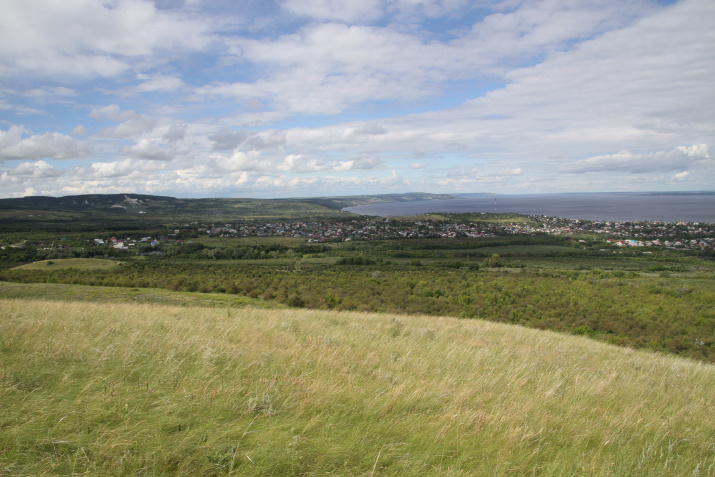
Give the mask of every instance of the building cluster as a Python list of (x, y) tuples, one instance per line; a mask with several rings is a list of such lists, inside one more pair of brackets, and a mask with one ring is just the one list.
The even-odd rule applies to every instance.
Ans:
[(155, 239), (148, 237), (143, 237), (138, 239), (128, 238), (121, 238), (111, 237), (106, 241), (100, 238), (94, 238), (94, 244), (98, 246), (105, 246), (120, 250), (127, 250), (143, 245), (155, 246), (162, 242), (166, 241), (166, 236), (160, 236)]
[(715, 249), (715, 224), (642, 222), (604, 222), (531, 216), (529, 221), (508, 223), (486, 222), (451, 222), (430, 219), (410, 221), (362, 217), (350, 220), (249, 222), (236, 224), (206, 224), (194, 223), (181, 225), (164, 236), (132, 238), (95, 238), (94, 242), (96, 246), (127, 250), (139, 247), (143, 249), (167, 243), (182, 243), (182, 239), (198, 235), (206, 235), (220, 237), (262, 237), (279, 236), (305, 239), (307, 243), (338, 241), (379, 240), (413, 238), (439, 238), (492, 237), (510, 235), (569, 235), (585, 245), (593, 242), (593, 234), (604, 235), (604, 241), (615, 247), (653, 247), (698, 250)]
[(205, 226), (201, 226), (196, 230), (210, 235), (226, 237), (271, 236), (286, 236), (306, 239), (310, 242), (364, 240), (377, 240), (407, 238), (435, 238), (476, 237), (493, 236), (503, 230), (493, 225), (460, 224), (435, 221), (418, 221), (412, 222), (396, 221), (388, 219), (355, 219), (350, 221), (282, 222), (275, 222), (244, 224), (234, 226), (230, 224)]
[(200, 233), (223, 237), (280, 236), (303, 238), (310, 242), (399, 239), (404, 238), (435, 238), (490, 237), (509, 235), (574, 235), (597, 234), (609, 237), (608, 242), (615, 246), (632, 247), (659, 247), (703, 250), (715, 247), (715, 224), (646, 222), (607, 222), (532, 216), (528, 222), (500, 223), (462, 223), (433, 220), (400, 221), (382, 218), (359, 218), (343, 221), (332, 221), (260, 222), (240, 224), (184, 225)]

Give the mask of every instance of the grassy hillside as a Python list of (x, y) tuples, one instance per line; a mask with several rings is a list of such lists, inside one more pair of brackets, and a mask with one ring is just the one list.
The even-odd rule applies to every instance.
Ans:
[(128, 475), (715, 475), (715, 367), (679, 358), (614, 347), (587, 339), (474, 320), (301, 310), (219, 309), (129, 304), (70, 303), (3, 299), (0, 304), (0, 475), (101, 474)]

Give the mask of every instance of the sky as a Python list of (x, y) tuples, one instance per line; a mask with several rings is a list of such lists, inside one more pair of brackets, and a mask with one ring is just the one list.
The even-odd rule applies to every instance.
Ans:
[(27, 0), (5, 2), (0, 20), (0, 198), (108, 193), (132, 193), (184, 197), (304, 197), (413, 192), (523, 194), (532, 193), (715, 190), (715, 1), (709, 0), (130, 0)]

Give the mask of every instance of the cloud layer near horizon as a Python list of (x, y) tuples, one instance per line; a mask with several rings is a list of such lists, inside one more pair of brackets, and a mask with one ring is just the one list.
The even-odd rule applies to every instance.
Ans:
[(585, 191), (714, 190), (715, 162), (709, 152), (715, 140), (715, 29), (715, 3), (708, 0), (657, 1), (653, 0), (482, 0), (286, 0), (222, 2), (218, 0), (77, 0), (66, 4), (43, 0), (7, 4), (0, 19), (0, 197), (128, 192), (182, 196), (282, 197), (415, 191), (521, 193)]

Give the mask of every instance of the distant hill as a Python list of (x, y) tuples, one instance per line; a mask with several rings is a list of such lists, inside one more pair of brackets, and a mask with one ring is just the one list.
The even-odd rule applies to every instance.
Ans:
[(196, 199), (181, 199), (172, 197), (135, 194), (95, 194), (54, 197), (35, 196), (20, 198), (0, 199), (0, 224), (8, 231), (20, 231), (33, 229), (54, 230), (74, 230), (79, 227), (86, 231), (122, 227), (128, 229), (136, 229), (140, 223), (149, 223), (203, 222), (254, 220), (329, 218), (350, 217), (351, 213), (341, 210), (346, 207), (374, 203), (453, 198), (447, 195), (420, 193), (395, 194), (285, 199), (214, 198)]
[(366, 195), (333, 197), (325, 197), (301, 199), (307, 202), (331, 208), (340, 210), (347, 207), (380, 203), (403, 202), (425, 200), (438, 200), (453, 199), (457, 197), (445, 194), (432, 194), (428, 193), (414, 192), (415, 193), (393, 194)]
[(179, 207), (185, 204), (184, 200), (169, 197), (133, 194), (90, 194), (59, 197), (31, 196), (22, 198), (0, 199), (0, 209), (43, 210), (69, 210), (76, 211), (110, 209), (154, 209), (158, 207), (164, 209), (168, 207)]
[(182, 199), (166, 196), (159, 196), (136, 194), (93, 194), (58, 197), (32, 196), (21, 198), (0, 199), (0, 209), (41, 210), (87, 211), (110, 210), (115, 212), (119, 209), (168, 212), (170, 210), (184, 211), (188, 208), (193, 209), (205, 207), (213, 208), (218, 204), (226, 206), (252, 204), (272, 204), (301, 203), (312, 204), (336, 210), (352, 206), (379, 203), (447, 199), (456, 197), (444, 194), (417, 193), (367, 195), (282, 199), (254, 199), (232, 198), (192, 199)]
[(95, 194), (54, 197), (34, 196), (19, 198), (0, 199), (0, 210), (9, 211), (25, 211), (104, 212), (114, 215), (128, 213), (132, 214), (167, 215), (186, 214), (235, 215), (237, 211), (254, 216), (267, 215), (273, 217), (282, 215), (280, 211), (289, 216), (341, 210), (346, 207), (366, 204), (455, 198), (449, 195), (421, 193), (407, 193), (403, 194), (393, 194), (283, 199), (209, 198), (205, 199), (181, 199), (172, 197), (135, 194)]

